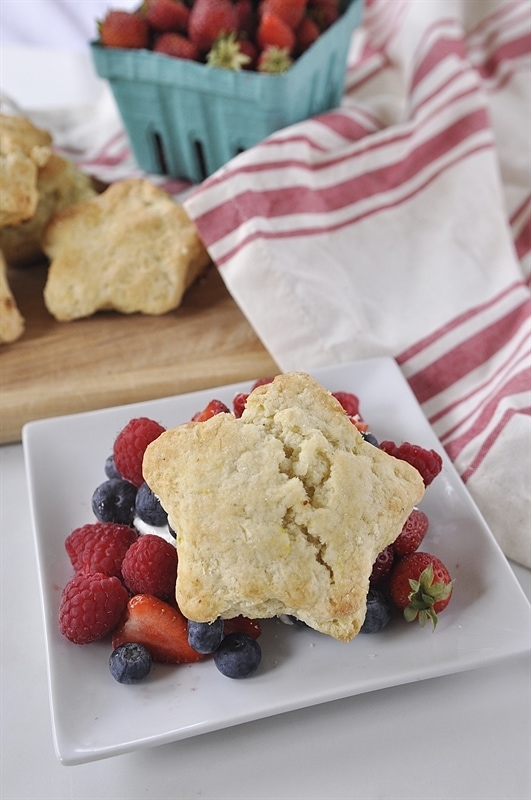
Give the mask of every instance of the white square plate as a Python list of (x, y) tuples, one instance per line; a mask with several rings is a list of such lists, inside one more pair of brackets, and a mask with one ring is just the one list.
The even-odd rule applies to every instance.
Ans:
[(71, 644), (59, 634), (57, 621), (61, 590), (73, 572), (63, 542), (73, 528), (94, 520), (90, 505), (93, 489), (105, 479), (104, 464), (117, 433), (133, 416), (146, 415), (169, 427), (185, 422), (215, 396), (230, 406), (236, 391), (249, 391), (250, 384), (234, 385), (148, 402), (28, 423), (23, 434), (45, 623), (52, 714), (56, 752), (63, 764), (77, 764), (176, 740), (303, 707), (392, 686), (474, 668), (529, 649), (530, 607), (506, 560), (429, 425), (399, 368), (392, 359), (373, 359), (314, 371), (314, 376), (331, 391), (351, 391), (360, 397), (362, 414), (378, 439), (407, 440), (438, 451), (444, 458), (443, 471), (428, 488), (421, 505), (430, 518), (430, 530), (422, 547), (443, 559), (456, 581), (451, 604), (440, 617), (436, 632), (395, 619), (381, 634), (359, 635), (347, 645), (308, 629), (285, 625), (276, 619), (265, 622), (261, 640), (263, 657), (259, 672), (247, 680), (234, 681), (221, 676), (210, 659), (198, 664), (173, 667), (155, 665), (147, 680), (133, 687), (115, 683), (108, 670), (109, 641), (79, 647)]

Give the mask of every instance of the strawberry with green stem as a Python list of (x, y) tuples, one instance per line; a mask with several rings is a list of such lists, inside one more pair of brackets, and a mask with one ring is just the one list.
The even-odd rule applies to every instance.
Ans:
[(422, 628), (430, 620), (434, 630), (437, 624), (438, 616), (448, 605), (452, 595), (454, 583), (444, 563), (438, 558), (426, 552), (417, 551), (401, 559), (393, 566), (389, 579), (389, 592), (391, 600), (396, 607), (402, 611), (407, 622), (417, 620)]
[(206, 54), (212, 47), (214, 43), (222, 34), (227, 35), (232, 32), (238, 32), (238, 25), (239, 21), (237, 9), (230, 0), (196, 0), (191, 10), (188, 27), (188, 36), (198, 47), (202, 53)]
[(285, 22), (272, 12), (266, 10), (261, 16), (256, 35), (256, 41), (261, 51), (269, 47), (275, 47), (281, 50), (286, 50), (289, 57), (295, 45), (295, 33)]
[(284, 72), (291, 66), (292, 62), (288, 48), (284, 48), (273, 45), (267, 45), (262, 51), (259, 56), (257, 63), (257, 71), (264, 73), (279, 74)]
[(206, 62), (209, 66), (233, 70), (240, 70), (248, 65), (252, 60), (250, 54), (245, 52), (240, 39), (238, 39), (236, 32), (233, 31), (227, 35), (223, 34), (216, 39), (206, 58)]

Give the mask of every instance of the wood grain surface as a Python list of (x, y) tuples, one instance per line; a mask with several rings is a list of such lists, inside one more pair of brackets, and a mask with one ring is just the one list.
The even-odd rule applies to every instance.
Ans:
[(20, 441), (23, 424), (32, 420), (157, 398), (275, 374), (279, 369), (228, 292), (216, 268), (211, 266), (206, 274), (188, 291), (180, 308), (164, 316), (122, 315), (112, 312), (101, 312), (90, 318), (67, 323), (55, 322), (44, 306), (43, 295), (47, 266), (40, 264), (28, 268), (10, 269), (9, 274), (10, 285), (26, 323), (25, 333), (18, 342), (0, 347), (0, 444)]

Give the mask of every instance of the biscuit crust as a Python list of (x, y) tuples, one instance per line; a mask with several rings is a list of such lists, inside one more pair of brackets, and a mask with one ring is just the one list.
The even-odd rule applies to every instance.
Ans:
[(138, 312), (155, 315), (163, 314), (178, 307), (187, 288), (211, 261), (193, 224), (182, 207), (165, 192), (144, 179), (128, 179), (112, 185), (102, 194), (89, 201), (72, 206), (55, 215), (46, 229), (42, 242), (44, 250), (51, 260), (44, 296), (47, 308), (57, 320), (67, 321), (90, 316), (100, 310), (115, 310), (126, 314)]
[(411, 510), (424, 494), (424, 484), (417, 470), (366, 442), (333, 396), (306, 373), (288, 373), (253, 391), (241, 419), (226, 413), (198, 423), (191, 422), (166, 432), (148, 447), (144, 457), (144, 477), (168, 513), (171, 526), (176, 531), (179, 560), (176, 597), (183, 614), (196, 621), (212, 621), (219, 616), (229, 618), (242, 614), (259, 619), (289, 613), (317, 630), (344, 641), (354, 638), (364, 621), (370, 572), (377, 555), (396, 538)]
[(15, 341), (21, 337), (25, 328), (25, 321), (19, 309), (11, 290), (7, 273), (7, 265), (4, 256), (0, 250), (0, 344), (7, 344)]
[(51, 137), (47, 132), (36, 127), (25, 117), (0, 114), (0, 227), (18, 224), (31, 218), (35, 213), (39, 197), (37, 183), (39, 170), (46, 164), (51, 155)]
[(22, 266), (33, 263), (44, 258), (41, 239), (49, 222), (56, 213), (69, 206), (91, 199), (96, 196), (90, 177), (81, 172), (71, 161), (55, 153), (51, 153), (45, 164), (38, 169), (36, 180), (36, 188), (37, 200), (33, 215), (28, 219), (17, 224), (8, 225), (0, 229), (0, 245), (9, 264), (13, 266)]

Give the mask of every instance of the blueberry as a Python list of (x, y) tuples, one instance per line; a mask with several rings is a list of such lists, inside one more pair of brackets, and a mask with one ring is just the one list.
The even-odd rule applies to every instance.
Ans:
[(105, 473), (108, 479), (115, 478), (121, 478), (121, 476), (117, 469), (115, 465), (114, 456), (110, 455), (106, 460), (105, 465)]
[(379, 444), (377, 438), (370, 432), (365, 432), (361, 434), (365, 441), (377, 447), (379, 446)]
[(188, 636), (188, 642), (193, 649), (202, 654), (209, 654), (214, 652), (222, 642), (224, 625), (222, 619), (219, 618), (212, 623), (204, 623), (188, 620), (187, 626)]
[(234, 632), (226, 635), (213, 656), (215, 665), (222, 674), (227, 677), (237, 679), (249, 677), (257, 670), (261, 660), (261, 648), (258, 642), (247, 634)]
[(367, 595), (367, 609), (365, 619), (359, 633), (376, 633), (383, 629), (388, 623), (391, 617), (391, 608), (389, 602), (383, 593), (379, 590), (371, 587)]
[(114, 522), (131, 526), (133, 523), (135, 511), (135, 501), (137, 490), (133, 484), (121, 478), (111, 478), (98, 486), (95, 490), (92, 497), (92, 510), (98, 520), (102, 522)]
[(152, 665), (152, 658), (149, 652), (143, 645), (135, 643), (124, 643), (113, 650), (109, 659), (109, 666), (111, 674), (119, 683), (126, 684), (134, 684), (145, 678), (150, 672)]
[(161, 527), (167, 524), (167, 514), (161, 505), (159, 500), (149, 487), (146, 482), (143, 482), (137, 492), (135, 502), (135, 510), (137, 515), (147, 524), (157, 527)]

